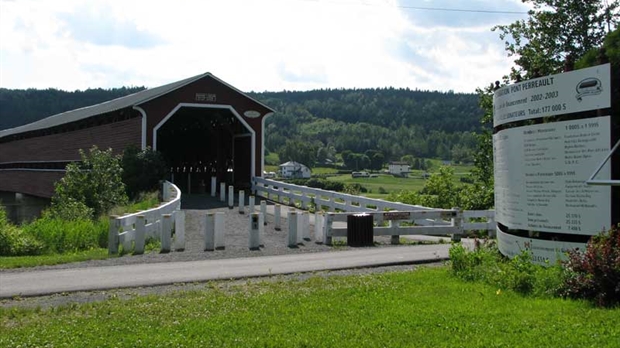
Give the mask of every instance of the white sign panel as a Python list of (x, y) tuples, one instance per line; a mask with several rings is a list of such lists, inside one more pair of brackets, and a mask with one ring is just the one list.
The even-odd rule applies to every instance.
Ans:
[[(611, 227), (611, 188), (607, 186), (591, 186), (584, 183), (610, 151), (610, 116), (600, 117), (527, 126), (502, 130), (493, 136), (495, 189), (495, 220), (511, 229), (516, 229), (586, 235), (593, 235)], [(608, 162), (599, 173), (601, 179), (609, 179), (611, 175), (611, 168)]]
[(586, 244), (582, 243), (551, 241), (520, 237), (504, 233), (500, 229), (496, 229), (497, 234), (498, 248), (502, 254), (511, 257), (520, 254), (522, 250), (526, 250), (531, 253), (531, 258), (534, 263), (544, 265), (553, 265), (559, 260), (567, 260), (566, 254), (569, 250), (578, 249), (582, 251), (586, 249)]
[(611, 104), (610, 81), (610, 64), (593, 67), (560, 74), (543, 77), (509, 85), (498, 89), (494, 94), (494, 127), (500, 125), (511, 122), (535, 118), (608, 108)]

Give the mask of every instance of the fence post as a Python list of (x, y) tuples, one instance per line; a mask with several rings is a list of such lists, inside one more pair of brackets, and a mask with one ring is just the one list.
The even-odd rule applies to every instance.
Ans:
[(168, 182), (166, 181), (164, 181), (162, 185), (162, 197), (163, 201), (168, 201), (170, 198), (170, 187)]
[(233, 185), (229, 185), (228, 190), (228, 205), (229, 209), (233, 209), (234, 205), (234, 187)]
[(109, 226), (108, 245), (109, 255), (116, 254), (118, 253), (119, 238), (118, 234), (120, 226), (120, 221), (116, 215), (109, 216)]
[(288, 247), (293, 248), (297, 247), (297, 213), (294, 211), (289, 211), (288, 216)]
[[(390, 226), (392, 227), (392, 231), (393, 233), (395, 232), (397, 233), (400, 226), (400, 221), (396, 221), (392, 220), (390, 222)], [(400, 235), (396, 234), (392, 234), (391, 237), (391, 244), (394, 245), (399, 245), (400, 243)]]
[(212, 176), (211, 179), (211, 197), (215, 197), (216, 195), (216, 190), (217, 178), (214, 176)]
[(261, 214), (257, 213), (250, 213), (249, 240), (249, 250), (259, 250), (260, 240), (260, 218)]
[(281, 229), (281, 205), (279, 204), (275, 204), (274, 209), (274, 217), (275, 219), (274, 226), (275, 224), (274, 228), (276, 231), (280, 231)]
[(222, 182), (221, 184), (220, 182), (220, 200), (221, 202), (225, 202), (226, 187), (226, 183)]
[(145, 227), (146, 221), (144, 215), (136, 215), (135, 230), (135, 237), (134, 250), (134, 254), (143, 254), (145, 246)]
[(303, 211), (302, 214), (302, 219), (301, 217), (303, 227), (302, 232), (302, 238), (307, 241), (311, 240), (310, 236), (310, 232), (309, 229), (310, 225), (309, 212), (307, 211)]
[(284, 188), (282, 187), (278, 187), (278, 202), (281, 204), (285, 203), (284, 202), (284, 194), (283, 196)]
[(301, 203), (301, 208), (304, 210), (308, 209), (306, 199), (307, 197), (305, 193), (302, 190), (300, 199)]
[(314, 230), (315, 240), (316, 243), (321, 244), (323, 243), (323, 232), (324, 214), (321, 212), (316, 211), (315, 216), (315, 226)]
[(265, 200), (261, 200), (260, 205), (260, 212), (263, 217), (263, 225), (267, 225), (266, 218), (266, 202)]
[(451, 240), (454, 242), (460, 242), (463, 232), (463, 212), (457, 207), (455, 207), (451, 209), (457, 212), (456, 213), (455, 217), (451, 219), (452, 224), (455, 230), (455, 231), (452, 235)]
[(245, 212), (245, 193), (243, 190), (239, 190), (239, 203), (238, 201), (239, 212), (240, 214), (244, 214)]
[[(490, 217), (492, 211), (487, 211), (487, 229), (489, 237), (491, 237), (495, 238), (496, 236), (497, 224), (496, 226), (495, 219), (495, 215), (493, 210), (493, 215)], [(489, 227), (490, 225), (490, 229)]]
[(214, 222), (215, 228), (215, 238), (214, 236), (215, 249), (225, 249), (224, 232), (224, 219), (225, 213), (223, 212), (218, 212), (216, 213), (215, 214), (215, 224)]
[(175, 217), (175, 242), (174, 247), (175, 251), (184, 251), (185, 247), (185, 212), (181, 210), (174, 211)]
[(255, 209), (255, 196), (253, 195), (252, 194), (249, 198), (249, 214), (254, 213)]
[(161, 234), (160, 238), (161, 242), (161, 252), (165, 253), (166, 252), (170, 252), (171, 248), (171, 231), (172, 227), (171, 220), (171, 214), (163, 214), (161, 217)]
[(215, 213), (207, 213), (205, 217), (205, 232), (204, 247), (204, 251), (215, 251)]
[(324, 230), (323, 234), (324, 240), (324, 244), (328, 245), (332, 245), (332, 226), (334, 218), (334, 214), (332, 213), (328, 213), (325, 218), (324, 223), (323, 230)]

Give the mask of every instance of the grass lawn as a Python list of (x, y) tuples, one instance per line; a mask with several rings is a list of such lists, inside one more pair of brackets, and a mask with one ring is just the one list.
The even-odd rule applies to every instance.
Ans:
[(315, 276), (303, 281), (277, 281), (224, 286), (214, 283), (208, 290), (136, 297), (129, 300), (114, 299), (99, 303), (79, 304), (49, 309), (0, 309), (0, 347), (32, 346), (114, 347), (118, 346), (147, 347), (170, 346), (204, 347), (219, 346), (252, 347), (579, 347), (617, 347), (620, 340), (619, 309), (611, 310), (596, 309), (584, 302), (555, 299), (539, 299), (525, 298), (510, 292), (499, 292), (494, 288), (478, 283), (465, 283), (450, 276), (446, 268), (431, 268), (414, 271), (375, 275), (321, 277)]
[(72, 253), (56, 254), (33, 256), (4, 256), (0, 257), (0, 269), (5, 269), (51, 265), (52, 265), (83, 261), (105, 259), (109, 257), (107, 249), (100, 248), (91, 250)]

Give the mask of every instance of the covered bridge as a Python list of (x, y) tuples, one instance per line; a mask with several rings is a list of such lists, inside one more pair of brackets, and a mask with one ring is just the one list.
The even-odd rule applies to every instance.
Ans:
[[(264, 121), (274, 111), (209, 73), (200, 75), (95, 105), (57, 114), (27, 125), (0, 131), (0, 191), (26, 194), (41, 197), (51, 197), (53, 193), (53, 184), (62, 177), (67, 163), (80, 160), (79, 149), (87, 150), (95, 145), (102, 149), (112, 148), (115, 154), (120, 154), (127, 147), (133, 145), (143, 148), (150, 147), (162, 153), (170, 168), (172, 174), (185, 192), (199, 188), (212, 176), (241, 188), (249, 186), (253, 176), (261, 176), (263, 169)], [(188, 181), (189, 175), (191, 171), (193, 178)]]

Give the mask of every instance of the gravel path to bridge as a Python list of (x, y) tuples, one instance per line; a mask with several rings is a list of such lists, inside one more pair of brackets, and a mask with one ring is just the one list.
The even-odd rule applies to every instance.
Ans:
[[(276, 231), (274, 227), (274, 216), (267, 213), (266, 220), (267, 224), (264, 228), (263, 242), (264, 246), (257, 250), (249, 250), (248, 246), (249, 232), (249, 214), (247, 205), (245, 214), (240, 214), (237, 206), (230, 210), (225, 203), (206, 195), (192, 195), (184, 197), (182, 207), (186, 214), (186, 247), (184, 251), (173, 251), (169, 253), (161, 253), (155, 251), (141, 255), (127, 255), (101, 260), (96, 260), (50, 266), (44, 266), (22, 269), (0, 270), (0, 272), (26, 272), (35, 270), (124, 265), (128, 264), (201, 260), (269, 256), (286, 254), (333, 251), (340, 251), (350, 249), (346, 246), (335, 247), (314, 243), (314, 225), (310, 225), (310, 235), (313, 240), (305, 241), (296, 248), (288, 248), (288, 224), (284, 212), (281, 222), (282, 230)], [(203, 250), (205, 215), (211, 212), (225, 212), (225, 218), (225, 250), (207, 251)], [(380, 247), (389, 245), (389, 237), (375, 237), (376, 245)], [(291, 208), (282, 205), (283, 211)], [(259, 199), (255, 209), (259, 211)]]

